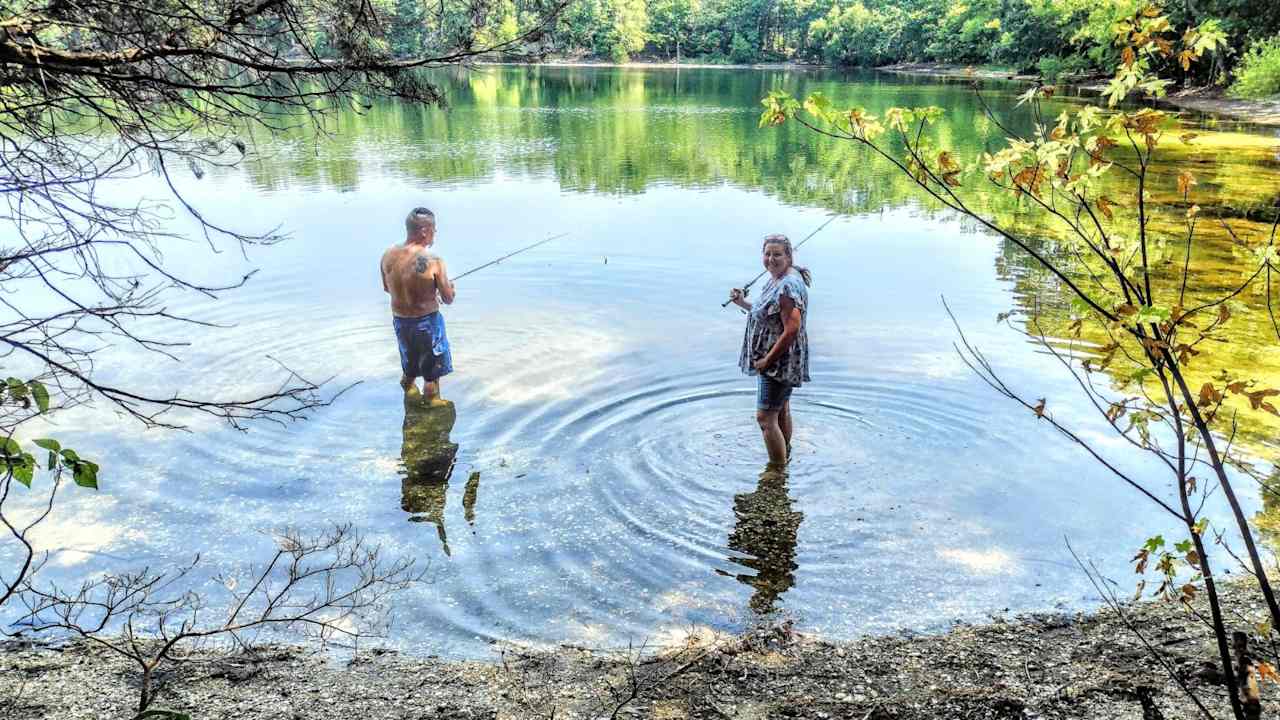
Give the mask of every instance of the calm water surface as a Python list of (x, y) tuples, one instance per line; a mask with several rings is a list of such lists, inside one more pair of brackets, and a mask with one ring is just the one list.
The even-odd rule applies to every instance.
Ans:
[[(614, 645), (658, 640), (691, 627), (742, 628), (763, 613), (785, 612), (806, 629), (839, 637), (904, 628), (930, 630), (1004, 611), (1092, 607), (1094, 594), (1068, 554), (1063, 538), (1127, 584), (1131, 551), (1152, 533), (1177, 534), (1166, 520), (1033, 416), (1000, 399), (961, 363), (940, 295), (1014, 388), (1038, 398), (1105, 449), (1120, 450), (1055, 361), (993, 322), (997, 314), (1052, 293), (1002, 243), (926, 206), (884, 164), (793, 130), (757, 131), (758, 99), (772, 87), (817, 90), (874, 107), (934, 104), (949, 108), (948, 138), (971, 155), (996, 138), (965, 87), (870, 76), (732, 71), (489, 68), (449, 77), (451, 112), (389, 104), (337, 118), (327, 140), (302, 131), (259, 141), (263, 155), (240, 169), (215, 171), (184, 186), (211, 218), (251, 231), (282, 225), (292, 239), (272, 248), (214, 256), (198, 242), (167, 255), (172, 267), (211, 281), (260, 267), (248, 287), (217, 300), (180, 296), (171, 307), (232, 328), (184, 333), (195, 344), (180, 364), (113, 348), (100, 369), (111, 380), (198, 394), (247, 393), (280, 380), (272, 358), (349, 391), (308, 422), (241, 433), (197, 422), (190, 433), (147, 432), (99, 407), (58, 416), (58, 437), (104, 462), (100, 493), (68, 492), (39, 542), (54, 553), (48, 576), (67, 582), (99, 571), (174, 562), (200, 552), (213, 569), (238, 569), (270, 553), (272, 545), (249, 530), (351, 523), (393, 553), (430, 563), (431, 583), (397, 598), (393, 642), (418, 653), (480, 657), (493, 639)], [(797, 256), (814, 274), (809, 322), (814, 380), (795, 394), (796, 449), (788, 479), (760, 479), (765, 455), (754, 422), (754, 383), (735, 368), (744, 317), (719, 305), (730, 288), (758, 272), (758, 237), (773, 231), (801, 238), (835, 211), (842, 215)], [(447, 317), (457, 371), (443, 381), (449, 411), (406, 405), (398, 386), (398, 358), (376, 262), (384, 247), (403, 238), (403, 215), (414, 205), (429, 205), (439, 217), (438, 249), (456, 273), (555, 232), (572, 234), (463, 280)], [(1238, 154), (1239, 165), (1201, 182), (1245, 212), (1277, 170), (1273, 157), (1257, 149)], [(1122, 466), (1164, 488), (1153, 469), (1115, 454)], [(992, 102), (1010, 107), (1016, 88), (996, 88)], [(163, 194), (139, 182), (125, 193)]]

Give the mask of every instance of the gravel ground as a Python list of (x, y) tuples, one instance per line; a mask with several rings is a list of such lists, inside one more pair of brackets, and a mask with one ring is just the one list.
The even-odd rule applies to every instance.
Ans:
[[(763, 627), (738, 637), (691, 635), (684, 646), (654, 650), (607, 650), (572, 647), (538, 651), (498, 645), (488, 661), (449, 661), (373, 651), (345, 660), (301, 648), (270, 647), (251, 655), (204, 652), (166, 672), (156, 707), (186, 712), (195, 720), (231, 718), (283, 718), (289, 720), (403, 720), (424, 718), (851, 718), (858, 720), (965, 718), (1091, 718), (1149, 720), (1194, 717), (1192, 705), (1178, 685), (1112, 611), (1093, 614), (1031, 616), (956, 627), (946, 634), (875, 637), (835, 644), (794, 633), (787, 624)], [(138, 690), (138, 669), (100, 648), (79, 643), (57, 647), (12, 643), (0, 648), (0, 718), (133, 718)], [(1222, 718), (1230, 715), (1206, 629), (1182, 607), (1166, 602), (1145, 602), (1129, 607), (1130, 620), (1164, 653), (1170, 666)], [(1248, 603), (1258, 596), (1233, 588), (1227, 593), (1229, 614), (1243, 628), (1263, 610)], [(1264, 686), (1264, 718), (1280, 709), (1277, 685)]]

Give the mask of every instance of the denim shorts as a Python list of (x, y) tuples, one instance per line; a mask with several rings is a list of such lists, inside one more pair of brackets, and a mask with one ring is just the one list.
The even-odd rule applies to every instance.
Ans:
[(438, 311), (418, 318), (393, 317), (393, 324), (398, 343), (403, 375), (408, 378), (422, 377), (430, 383), (452, 372), (451, 353), (443, 317)]
[(780, 411), (790, 398), (793, 390), (791, 385), (763, 375), (758, 375), (757, 409), (764, 411)]

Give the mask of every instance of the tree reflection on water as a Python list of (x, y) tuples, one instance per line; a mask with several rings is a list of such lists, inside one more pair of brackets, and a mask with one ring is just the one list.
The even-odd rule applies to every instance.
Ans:
[(795, 584), (796, 552), (799, 527), (804, 517), (803, 513), (793, 509), (793, 503), (788, 491), (786, 470), (769, 467), (762, 472), (755, 491), (734, 495), (735, 526), (728, 540), (729, 547), (751, 557), (730, 559), (734, 562), (754, 570), (754, 574), (736, 574), (738, 580), (755, 588), (749, 604), (753, 611), (762, 615), (772, 612), (780, 595)]
[(440, 400), (428, 402), (418, 395), (405, 394), (404, 403), (403, 439), (401, 453), (404, 475), (402, 479), (402, 509), (410, 515), (410, 522), (429, 522), (435, 525), (445, 554), (450, 555), (444, 516), (447, 492), (459, 447), (449, 436), (456, 422), (456, 408), (452, 402)]

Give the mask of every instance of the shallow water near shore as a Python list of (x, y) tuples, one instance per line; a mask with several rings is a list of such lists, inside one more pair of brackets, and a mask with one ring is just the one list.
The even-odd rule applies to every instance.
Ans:
[[(1091, 607), (1097, 602), (1063, 540), (1116, 577), (1129, 577), (1125, 562), (1148, 535), (1175, 532), (1163, 516), (1031, 414), (997, 396), (965, 366), (951, 345), (959, 338), (939, 298), (1012, 387), (1038, 398), (1114, 457), (1122, 468), (1166, 488), (1153, 466), (1131, 461), (1055, 360), (993, 321), (999, 313), (1056, 294), (997, 239), (921, 204), (889, 167), (788, 130), (757, 130), (758, 98), (773, 87), (825, 91), (855, 103), (947, 106), (949, 137), (972, 153), (997, 136), (964, 86), (822, 72), (491, 67), (448, 77), (450, 112), (389, 104), (335, 118), (331, 140), (298, 133), (259, 140), (263, 158), (185, 182), (184, 191), (211, 218), (249, 231), (281, 225), (292, 237), (275, 247), (212, 256), (199, 241), (167, 254), (170, 268), (210, 282), (260, 268), (246, 287), (217, 300), (183, 296), (169, 308), (229, 327), (182, 330), (193, 343), (180, 364), (113, 347), (99, 368), (105, 380), (204, 395), (253, 392), (281, 381), (278, 362), (345, 393), (307, 422), (243, 433), (195, 421), (190, 433), (145, 432), (101, 407), (66, 411), (47, 432), (102, 462), (101, 493), (68, 490), (38, 541), (53, 553), (45, 577), (67, 583), (103, 570), (165, 565), (201, 554), (209, 573), (246, 567), (271, 553), (271, 540), (249, 531), (351, 524), (396, 557), (412, 556), (429, 565), (429, 583), (395, 597), (391, 642), (413, 653), (482, 656), (491, 640), (609, 645), (658, 641), (693, 626), (740, 630), (762, 613), (784, 612), (805, 629), (839, 638), (904, 627), (925, 631), (996, 612)], [(764, 453), (754, 421), (754, 383), (735, 368), (744, 318), (720, 302), (759, 269), (759, 237), (773, 231), (801, 239), (834, 212), (841, 215), (797, 255), (814, 273), (809, 321), (814, 381), (794, 394), (795, 453), (786, 479), (763, 477)], [(460, 281), (456, 305), (445, 309), (456, 371), (442, 382), (452, 409), (426, 408), (405, 399), (377, 257), (403, 234), (403, 215), (416, 204), (430, 206), (439, 218), (438, 250), (455, 274), (554, 233), (571, 234)], [(1280, 170), (1260, 135), (1238, 135), (1232, 165), (1201, 181), (1227, 211), (1246, 216), (1275, 189)], [(1246, 360), (1266, 369), (1280, 365), (1273, 343)], [(1269, 449), (1264, 425), (1250, 430), (1261, 456)], [(1016, 89), (996, 90), (992, 102), (1011, 107)], [(1242, 485), (1251, 513), (1261, 508), (1254, 488)], [(127, 192), (163, 196), (140, 181)]]

